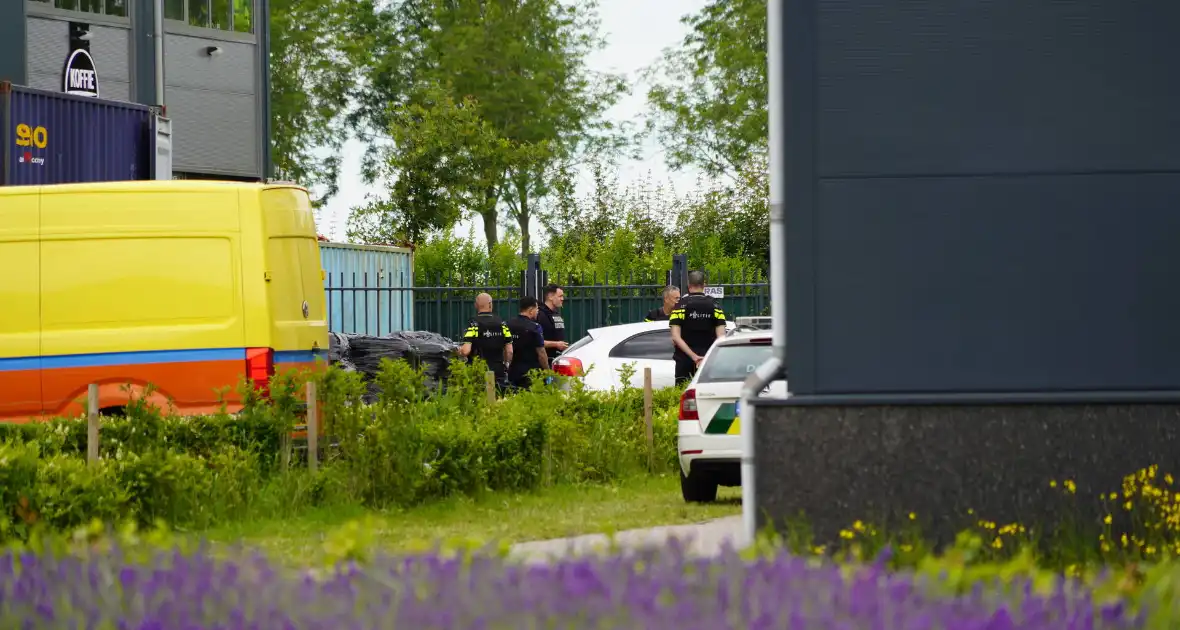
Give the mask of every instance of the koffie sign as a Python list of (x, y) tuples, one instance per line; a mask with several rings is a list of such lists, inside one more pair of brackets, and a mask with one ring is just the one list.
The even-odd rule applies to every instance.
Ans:
[(63, 73), (63, 91), (67, 94), (99, 98), (99, 83), (94, 61), (90, 54), (87, 50), (79, 48), (72, 51), (67, 60)]

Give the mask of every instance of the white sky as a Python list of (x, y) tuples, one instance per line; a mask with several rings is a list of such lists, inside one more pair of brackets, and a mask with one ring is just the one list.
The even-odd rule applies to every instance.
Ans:
[[(589, 59), (592, 70), (607, 72), (622, 73), (631, 81), (633, 91), (608, 112), (608, 116), (617, 121), (632, 121), (636, 127), (641, 127), (646, 110), (646, 86), (637, 79), (641, 71), (659, 58), (665, 48), (679, 44), (686, 33), (686, 28), (680, 22), (681, 16), (701, 10), (707, 0), (600, 0), (599, 12), (602, 34), (608, 45)], [(364, 148), (360, 142), (350, 141), (343, 148), (343, 168), (338, 195), (327, 204), (321, 216), (319, 231), (333, 240), (345, 240), (346, 222), (350, 208), (363, 203), (367, 194), (379, 194), (380, 188), (365, 185), (360, 175), (360, 163)], [(663, 151), (654, 139), (649, 139), (642, 147), (642, 160), (627, 160), (620, 165), (618, 173), (619, 185), (624, 186), (649, 174), (655, 182), (670, 182), (679, 192), (685, 192), (695, 187), (699, 173), (694, 170), (672, 172), (665, 166)], [(477, 217), (456, 226), (456, 232), (465, 235), (471, 232), (482, 242), (482, 220)], [(589, 171), (581, 173), (579, 193), (585, 194), (593, 190)], [(543, 229), (535, 220), (531, 230), (535, 242), (540, 242)]]

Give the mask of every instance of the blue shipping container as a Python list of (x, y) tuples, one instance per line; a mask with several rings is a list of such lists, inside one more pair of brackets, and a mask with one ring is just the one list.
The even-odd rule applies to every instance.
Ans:
[(325, 275), (325, 286), (329, 328), (332, 332), (355, 333), (379, 336), (399, 331), (413, 330), (413, 255), (411, 250), (399, 247), (320, 242), (321, 259)]
[(0, 118), (3, 122), (2, 140), (4, 144), (0, 180), (4, 185), (38, 185), (151, 179), (152, 144), (151, 139), (152, 112), (147, 106), (34, 89), (0, 82)]

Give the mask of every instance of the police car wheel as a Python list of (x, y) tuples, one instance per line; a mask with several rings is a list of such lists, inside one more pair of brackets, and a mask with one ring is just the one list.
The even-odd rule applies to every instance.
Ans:
[(714, 477), (699, 471), (692, 472), (687, 476), (681, 471), (680, 476), (682, 495), (685, 502), (694, 503), (709, 503), (716, 501), (718, 490), (718, 483)]

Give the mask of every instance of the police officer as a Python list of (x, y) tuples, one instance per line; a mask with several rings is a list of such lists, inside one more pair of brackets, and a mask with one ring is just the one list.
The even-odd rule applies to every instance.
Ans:
[(663, 306), (649, 311), (645, 317), (645, 322), (662, 321), (669, 320), (672, 311), (681, 296), (679, 288), (675, 286), (669, 285), (663, 289), (662, 294), (663, 302)]
[(564, 292), (561, 286), (554, 284), (545, 285), (543, 293), (543, 301), (540, 306), (537, 321), (542, 327), (545, 347), (549, 362), (552, 363), (559, 353), (567, 348), (569, 344), (565, 340), (565, 322), (559, 312), (564, 301)]
[(463, 337), (463, 342), (459, 350), (461, 355), (467, 358), (469, 365), (477, 357), (483, 359), (488, 364), (488, 369), (494, 372), (497, 383), (506, 383), (506, 366), (511, 363), (513, 354), (511, 345), (512, 337), (510, 330), (500, 317), (492, 312), (493, 299), (488, 293), (480, 293), (475, 300), (477, 315), (469, 323)]
[(726, 322), (724, 313), (711, 297), (704, 294), (705, 282), (704, 273), (700, 271), (691, 271), (687, 277), (688, 293), (678, 301), (671, 312), (669, 322), (674, 348), (675, 376), (678, 387), (691, 381), (705, 355), (715, 340), (724, 336), (726, 329)]
[(529, 372), (536, 369), (548, 370), (550, 366), (544, 344), (544, 338), (542, 328), (536, 320), (539, 313), (540, 304), (536, 298), (529, 296), (521, 297), (519, 308), (519, 315), (509, 320), (507, 324), (512, 336), (513, 359), (508, 368), (508, 381), (510, 385), (517, 388), (526, 389), (530, 387)]

